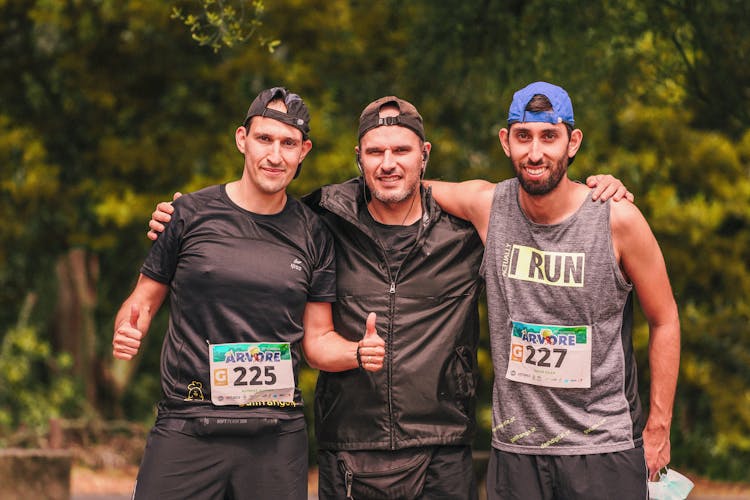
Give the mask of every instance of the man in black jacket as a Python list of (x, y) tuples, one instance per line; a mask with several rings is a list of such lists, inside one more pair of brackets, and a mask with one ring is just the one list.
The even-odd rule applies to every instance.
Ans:
[(425, 140), (422, 118), (412, 104), (390, 95), (368, 105), (360, 116), (357, 160), (362, 176), (349, 182), (324, 187), (304, 198), (334, 234), (337, 263), (337, 302), (333, 304), (334, 321), (342, 335), (361, 336), (361, 320), (371, 311), (377, 312), (377, 330), (386, 343), (385, 368), (376, 375), (358, 369), (339, 373), (321, 372), (317, 382), (315, 419), (319, 453), (319, 496), (326, 499), (373, 497), (373, 490), (391, 498), (476, 498), (477, 490), (472, 467), (471, 444), (475, 431), (475, 415), (479, 321), (477, 305), (482, 287), (478, 272), (483, 250), (481, 241), (470, 224), (443, 212), (421, 184), (432, 144)]

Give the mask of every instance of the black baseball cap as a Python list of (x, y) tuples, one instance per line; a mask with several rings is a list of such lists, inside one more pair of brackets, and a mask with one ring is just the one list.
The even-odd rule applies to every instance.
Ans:
[[(247, 126), (251, 118), (255, 116), (262, 116), (274, 119), (298, 129), (302, 132), (303, 139), (307, 141), (310, 129), (309, 124), (310, 117), (308, 109), (300, 96), (290, 92), (285, 87), (274, 87), (260, 92), (250, 105), (243, 126)], [(267, 107), (269, 103), (277, 99), (282, 100), (287, 108), (286, 113), (273, 109)]]
[[(386, 96), (369, 103), (360, 115), (358, 137), (359, 140), (371, 129), (382, 126), (391, 126), (395, 125), (409, 128), (415, 133), (424, 141), (425, 137), (422, 117), (417, 110), (415, 106), (408, 102), (395, 96)], [(385, 106), (395, 106), (399, 111), (398, 116), (380, 117), (380, 111)]]

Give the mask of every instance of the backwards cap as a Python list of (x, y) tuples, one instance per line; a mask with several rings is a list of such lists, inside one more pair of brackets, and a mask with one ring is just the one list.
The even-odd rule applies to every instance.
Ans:
[[(299, 95), (289, 92), (286, 88), (280, 87), (274, 87), (260, 92), (250, 105), (243, 125), (246, 126), (252, 117), (257, 116), (262, 116), (274, 119), (298, 129), (302, 132), (303, 139), (307, 140), (310, 128), (309, 125), (310, 116), (307, 108), (302, 99)], [(273, 109), (267, 107), (269, 103), (276, 99), (282, 99), (287, 108), (286, 113)]]
[[(575, 126), (572, 103), (566, 91), (561, 87), (542, 81), (531, 84), (516, 92), (510, 105), (508, 117), (508, 125), (519, 122), (542, 122), (554, 124), (563, 123)], [(546, 96), (552, 105), (552, 111), (534, 112), (525, 110), (529, 102), (537, 93)]]
[[(423, 142), (425, 137), (422, 117), (414, 106), (410, 103), (395, 96), (387, 96), (378, 99), (372, 102), (365, 108), (360, 116), (359, 125), (358, 140), (371, 129), (382, 126), (391, 126), (396, 125), (406, 127), (410, 129), (419, 136)], [(394, 106), (399, 109), (399, 115), (395, 116), (383, 117), (379, 117), (380, 109), (387, 105)]]

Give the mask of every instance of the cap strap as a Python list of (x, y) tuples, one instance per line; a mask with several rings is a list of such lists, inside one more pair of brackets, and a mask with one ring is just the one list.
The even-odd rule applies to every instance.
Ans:
[(402, 121), (399, 116), (388, 116), (384, 117), (379, 117), (377, 124), (377, 126), (381, 126), (386, 125), (384, 126), (401, 125)]
[(304, 121), (300, 118), (296, 118), (286, 113), (270, 108), (264, 108), (264, 109), (260, 116), (267, 117), (277, 120), (294, 127), (300, 129), (304, 125)]

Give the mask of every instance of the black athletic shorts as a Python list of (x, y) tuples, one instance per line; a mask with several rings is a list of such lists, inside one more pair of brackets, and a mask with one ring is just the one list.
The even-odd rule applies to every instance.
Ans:
[(486, 484), (488, 500), (574, 500), (578, 499), (595, 500), (646, 500), (648, 496), (647, 482), (648, 476), (643, 447), (638, 447), (633, 449), (611, 453), (567, 456), (545, 455), (529, 455), (504, 452), (493, 448), (490, 453)]
[(337, 451), (321, 449), (318, 454), (319, 480), (318, 496), (320, 500), (345, 500), (348, 491), (355, 500), (366, 500), (390, 498), (431, 500), (436, 499), (476, 500), (478, 496), (470, 446), (427, 446), (393, 451), (379, 450)]
[(308, 499), (308, 449), (305, 419), (301, 417), (287, 420), (265, 418), (219, 419), (214, 418), (159, 419), (149, 434), (134, 491), (134, 499), (184, 500), (263, 499)]

